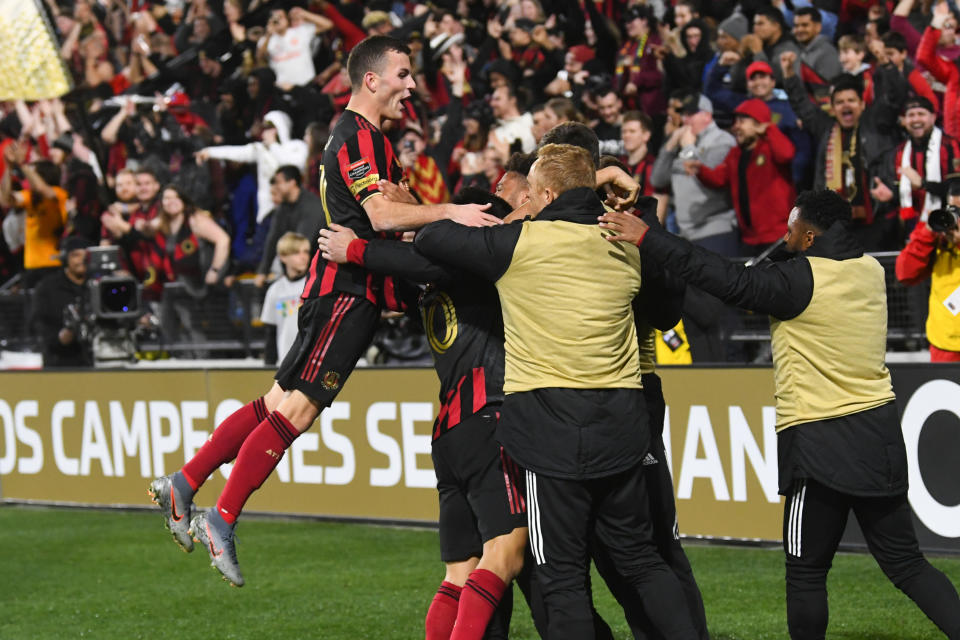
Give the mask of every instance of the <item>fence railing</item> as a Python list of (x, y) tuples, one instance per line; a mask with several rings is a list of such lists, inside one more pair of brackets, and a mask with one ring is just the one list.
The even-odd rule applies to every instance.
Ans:
[[(165, 284), (162, 302), (150, 308), (156, 320), (151, 327), (129, 328), (134, 334), (137, 353), (185, 358), (240, 358), (257, 357), (263, 353), (265, 330), (259, 320), (265, 289), (256, 287), (250, 280), (239, 280), (230, 287), (210, 288), (204, 297), (195, 299), (181, 283)], [(907, 287), (897, 281), (894, 272), (896, 252), (873, 254), (885, 269), (888, 307), (888, 351), (915, 350), (925, 348), (925, 325), (930, 284)], [(0, 350), (19, 351), (37, 350), (37, 342), (30, 325), (31, 296), (21, 291), (1, 291), (0, 296)], [(737, 310), (738, 321), (729, 339), (736, 342), (760, 347), (771, 339), (767, 316)], [(406, 323), (399, 330), (394, 319), (389, 326), (389, 333), (396, 338), (397, 332), (408, 332), (415, 340), (418, 329), (416, 322)]]

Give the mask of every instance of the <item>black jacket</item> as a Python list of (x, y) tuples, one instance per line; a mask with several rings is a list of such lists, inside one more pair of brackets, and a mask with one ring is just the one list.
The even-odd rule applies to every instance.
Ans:
[(43, 278), (34, 290), (31, 323), (35, 337), (40, 341), (45, 368), (58, 367), (83, 367), (91, 364), (88, 351), (80, 340), (78, 328), (72, 326), (68, 327), (74, 331), (75, 339), (72, 343), (64, 345), (59, 342), (59, 333), (68, 323), (64, 323), (64, 312), (68, 305), (73, 305), (82, 314), (87, 305), (87, 288), (83, 285), (78, 285), (68, 279), (62, 269)]
[(311, 253), (315, 253), (317, 249), (317, 240), (320, 230), (326, 226), (326, 222), (322, 202), (318, 197), (301, 186), (301, 194), (294, 203), (282, 203), (274, 210), (263, 254), (257, 272), (263, 274), (268, 274), (276, 254), (276, 243), (285, 232), (294, 231), (306, 237), (311, 242)]

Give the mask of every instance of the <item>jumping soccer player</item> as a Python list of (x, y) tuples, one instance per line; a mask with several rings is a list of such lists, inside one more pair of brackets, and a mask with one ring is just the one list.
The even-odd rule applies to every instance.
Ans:
[[(495, 433), (503, 396), (503, 326), (496, 288), (462, 270), (437, 265), (417, 252), (412, 244), (389, 240), (362, 240), (349, 230), (335, 225), (321, 232), (320, 250), (327, 261), (363, 265), (374, 273), (391, 274), (414, 282), (431, 283), (418, 301), (440, 383), (440, 410), (433, 429), (432, 455), (438, 483), (441, 558), (446, 566), (446, 575), (429, 608), (425, 623), (427, 640), (447, 640), (453, 638), (483, 637), (489, 623), (495, 637), (506, 637), (512, 600), (499, 607), (505, 614), (491, 621), (501, 595), (523, 567), (528, 523), (522, 472), (496, 442)], [(466, 188), (453, 201), (458, 202), (491, 202), (490, 212), (506, 217), (511, 205), (485, 190)], [(511, 550), (495, 563), (493, 549), (502, 547)], [(536, 623), (544, 625), (535, 603), (531, 605)], [(530, 594), (526, 584), (521, 585), (525, 595)], [(397, 187), (388, 191), (401, 194)]]
[[(302, 296), (304, 301), (299, 313), (300, 332), (278, 371), (271, 390), (228, 417), (199, 451), (179, 472), (153, 480), (149, 488), (177, 542), (187, 551), (192, 550), (191, 536), (206, 547), (213, 564), (233, 586), (244, 584), (233, 539), (236, 520), (250, 495), (265, 481), (295, 439), (310, 427), (321, 411), (332, 402), (370, 342), (378, 323), (382, 302), (381, 279), (360, 266), (327, 263), (318, 253), (313, 259)], [(402, 172), (392, 147), (380, 129), (384, 120), (402, 118), (402, 103), (414, 87), (408, 48), (400, 41), (384, 36), (371, 36), (354, 47), (347, 62), (352, 94), (347, 108), (332, 131), (322, 159), (320, 190), (327, 224), (336, 223), (352, 229), (360, 238), (371, 239), (387, 232), (414, 229), (434, 220), (449, 219), (472, 225), (500, 224), (500, 220), (483, 212), (484, 206), (443, 204), (429, 206), (386, 202), (382, 196), (381, 181), (399, 182)], [(215, 508), (190, 518), (193, 495), (213, 470), (236, 457), (236, 463)]]

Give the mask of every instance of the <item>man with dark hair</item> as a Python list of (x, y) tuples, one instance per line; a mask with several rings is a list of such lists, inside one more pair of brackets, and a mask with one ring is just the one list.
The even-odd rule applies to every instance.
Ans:
[(311, 244), (311, 256), (316, 250), (317, 236), (326, 223), (322, 202), (319, 197), (303, 187), (300, 169), (292, 165), (284, 165), (278, 168), (271, 181), (280, 198), (280, 204), (274, 209), (263, 253), (257, 271), (258, 276), (265, 279), (271, 272), (276, 256), (277, 241), (287, 232), (295, 232), (309, 239)]
[(794, 15), (793, 35), (800, 48), (800, 61), (805, 68), (803, 74), (814, 74), (808, 81), (820, 84), (828, 82), (843, 72), (839, 59), (839, 53), (828, 37), (821, 33), (823, 25), (820, 11), (813, 7), (804, 7), (797, 10)]
[(899, 73), (889, 68), (878, 68), (873, 76), (877, 87), (874, 102), (868, 107), (863, 98), (863, 86), (860, 78), (847, 74), (840, 75), (833, 83), (830, 99), (833, 115), (829, 115), (809, 100), (801, 78), (793, 72), (797, 54), (788, 51), (780, 58), (780, 67), (785, 79), (784, 83), (791, 105), (817, 146), (815, 165), (814, 188), (828, 188), (841, 194), (851, 204), (854, 219), (852, 230), (866, 250), (882, 250), (889, 242), (882, 209), (878, 211), (878, 205), (893, 200), (893, 193), (884, 181), (893, 179), (884, 173), (885, 154), (897, 145), (896, 124), (907, 90), (907, 84)]
[(550, 144), (567, 144), (586, 149), (590, 154), (595, 166), (599, 165), (600, 152), (599, 139), (595, 132), (585, 125), (574, 122), (568, 122), (559, 124), (546, 133), (541, 140), (541, 147)]
[(598, 187), (608, 184), (612, 185), (614, 195), (608, 198), (607, 204), (612, 207), (623, 208), (633, 206), (639, 195), (639, 185), (628, 173), (618, 166), (609, 165), (601, 167), (598, 137), (594, 131), (584, 124), (577, 122), (565, 122), (556, 126), (545, 134), (541, 141), (541, 147), (551, 144), (565, 144), (579, 147), (587, 151), (591, 157), (596, 170), (595, 177)]
[[(322, 410), (334, 400), (373, 336), (385, 301), (381, 279), (358, 266), (329, 263), (315, 253), (304, 288), (298, 322), (300, 330), (268, 393), (238, 410), (217, 427), (212, 436), (179, 472), (153, 480), (149, 488), (177, 542), (186, 550), (192, 550), (191, 535), (206, 547), (212, 562), (228, 581), (239, 587), (244, 583), (237, 559), (233, 533), (236, 520), (250, 495), (260, 487), (298, 436), (309, 428)], [(332, 131), (323, 156), (320, 184), (321, 206), (328, 225), (335, 223), (353, 229), (359, 238), (370, 239), (381, 233), (415, 229), (431, 221), (448, 218), (471, 224), (500, 224), (500, 220), (483, 212), (486, 207), (474, 205), (420, 205), (385, 201), (381, 181), (399, 182), (402, 172), (390, 142), (380, 130), (384, 120), (403, 117), (403, 103), (414, 87), (408, 48), (402, 42), (385, 36), (373, 36), (356, 45), (346, 63), (353, 87), (350, 102)], [(236, 462), (215, 508), (196, 515), (187, 527), (193, 495), (213, 470), (236, 457)]]
[(506, 201), (514, 212), (521, 216), (525, 214), (530, 201), (529, 197), (530, 187), (528, 179), (529, 170), (536, 158), (535, 154), (513, 153), (504, 168), (504, 172), (495, 188), (495, 194)]
[(594, 94), (599, 119), (594, 127), (596, 133), (599, 140), (601, 155), (609, 155), (620, 156), (624, 155), (623, 144), (621, 138), (621, 130), (623, 119), (623, 103), (617, 92), (611, 87), (605, 87)]
[[(506, 452), (526, 470), (530, 543), (547, 611), (547, 638), (595, 638), (594, 620), (587, 588), (587, 553), (591, 531), (605, 548), (656, 628), (669, 639), (696, 638), (679, 582), (658, 554), (650, 522), (642, 462), (650, 442), (633, 314), (626, 310), (640, 289), (640, 264), (634, 252), (607, 253), (592, 221), (604, 210), (596, 192), (595, 166), (587, 150), (562, 143), (542, 146), (530, 174), (534, 214), (523, 222), (489, 230), (473, 230), (446, 223), (431, 224), (418, 234), (415, 245), (428, 256), (470, 271), (496, 284), (505, 320), (505, 398), (497, 435)], [(585, 288), (576, 285), (581, 280), (613, 279), (623, 286)], [(576, 309), (560, 302), (578, 298)], [(583, 323), (583, 312), (596, 320)]]
[(835, 40), (838, 22), (837, 12), (841, 3), (834, 0), (793, 0), (789, 4), (783, 0), (771, 0), (770, 4), (781, 11), (788, 26), (792, 27), (794, 23), (794, 11), (798, 11), (802, 8), (809, 8), (813, 7), (817, 9), (822, 27), (822, 33), (831, 41)]
[[(799, 48), (789, 33), (782, 13), (777, 9), (771, 6), (762, 6), (757, 9), (753, 19), (753, 33), (743, 39), (744, 47), (753, 54), (753, 62), (760, 61), (766, 62), (773, 67), (778, 86), (782, 85), (784, 77), (777, 63), (784, 52), (792, 52), (796, 57), (799, 53)], [(800, 73), (800, 65), (799, 58), (794, 57), (793, 66), (794, 72)]]
[(832, 189), (801, 193), (790, 215), (783, 260), (746, 268), (621, 213), (606, 213), (600, 225), (613, 233), (607, 240), (639, 245), (642, 257), (659, 263), (676, 275), (732, 304), (770, 315), (777, 410), (779, 489), (784, 496), (783, 543), (785, 553), (788, 627), (793, 640), (823, 639), (827, 625), (827, 575), (851, 510), (855, 513), (870, 550), (886, 575), (950, 638), (960, 638), (960, 600), (951, 582), (925, 560), (918, 547), (907, 496), (907, 459), (890, 378), (885, 362), (887, 315), (884, 268), (850, 235), (851, 205)]

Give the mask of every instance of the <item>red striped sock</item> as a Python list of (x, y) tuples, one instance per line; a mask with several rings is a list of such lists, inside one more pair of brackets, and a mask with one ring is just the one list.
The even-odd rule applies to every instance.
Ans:
[(210, 437), (191, 459), (180, 469), (188, 483), (196, 491), (219, 466), (235, 459), (244, 441), (254, 430), (257, 426), (267, 418), (268, 413), (263, 397), (260, 397), (237, 410), (225, 419), (214, 431)]
[(435, 596), (427, 613), (425, 622), (426, 632), (426, 640), (449, 640), (457, 617), (458, 607), (462, 588), (444, 580)]
[(237, 456), (236, 462), (225, 487), (217, 503), (217, 509), (227, 523), (233, 524), (250, 495), (262, 485), (279, 462), (285, 451), (299, 435), (298, 431), (279, 411), (274, 411), (246, 438)]
[(462, 590), (456, 623), (449, 640), (481, 640), (485, 632), (490, 619), (498, 605), (506, 586), (504, 582), (493, 572), (483, 569), (476, 569), (470, 575)]

